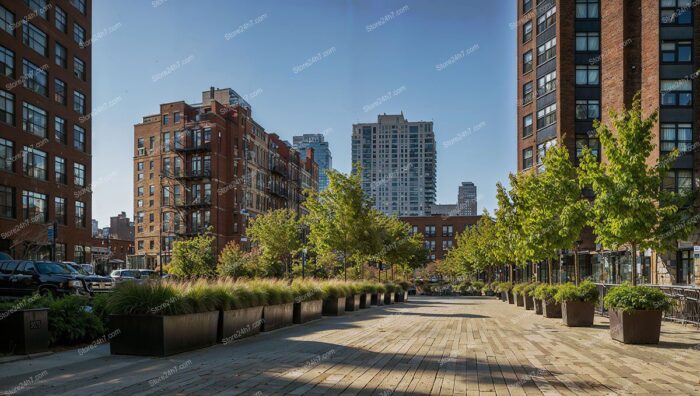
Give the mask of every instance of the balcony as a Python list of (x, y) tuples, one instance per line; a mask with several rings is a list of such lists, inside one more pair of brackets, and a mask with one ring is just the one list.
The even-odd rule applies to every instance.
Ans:
[(203, 143), (196, 145), (191, 142), (187, 142), (185, 143), (175, 143), (174, 148), (174, 152), (187, 153), (207, 152), (211, 151), (211, 143), (207, 142), (208, 143)]
[(190, 237), (206, 233), (208, 230), (209, 226), (210, 225), (206, 224), (205, 225), (189, 227), (182, 227), (182, 229), (177, 232), (176, 232), (178, 236), (185, 237)]
[(211, 178), (211, 170), (207, 169), (203, 170), (184, 172), (175, 175), (175, 179), (186, 180), (194, 180), (198, 179)]
[(272, 188), (268, 188), (268, 192), (273, 195), (286, 199), (288, 197), (288, 193), (286, 189), (281, 188), (277, 187), (270, 187)]
[(206, 207), (211, 206), (211, 197), (204, 197), (202, 198), (198, 198), (190, 200), (177, 200), (175, 204), (176, 208), (187, 209), (194, 209)]
[(271, 172), (278, 174), (284, 177), (287, 177), (287, 168), (280, 164), (276, 164), (271, 167)]

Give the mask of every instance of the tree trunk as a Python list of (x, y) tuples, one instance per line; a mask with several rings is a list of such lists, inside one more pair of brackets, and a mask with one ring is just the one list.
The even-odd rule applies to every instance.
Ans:
[(575, 284), (577, 285), (579, 284), (580, 274), (579, 263), (578, 252), (578, 248), (574, 248), (574, 256), (575, 276)]
[(510, 283), (514, 283), (513, 275), (514, 277), (513, 270), (513, 264), (509, 265), (509, 279)]
[(548, 282), (551, 286), (552, 282), (552, 265), (551, 260), (549, 257), (547, 260), (548, 279)]
[(344, 251), (343, 258), (343, 264), (344, 276), (344, 280), (347, 281), (347, 264), (346, 266), (347, 259), (346, 254)]
[(637, 285), (637, 280), (636, 253), (637, 247), (636, 243), (632, 243), (632, 269), (631, 273), (632, 277), (632, 285), (635, 286)]

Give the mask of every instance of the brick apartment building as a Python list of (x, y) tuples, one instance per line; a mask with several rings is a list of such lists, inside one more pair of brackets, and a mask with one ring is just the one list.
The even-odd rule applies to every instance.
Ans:
[(443, 260), (449, 250), (456, 246), (456, 238), (458, 234), (477, 224), (481, 216), (455, 216), (428, 215), (424, 216), (405, 216), (398, 218), (412, 226), (412, 234), (421, 233), (424, 238), (424, 247), (429, 250), (427, 261)]
[(194, 236), (211, 226), (215, 241), (216, 250), (220, 251), (230, 240), (241, 243), (246, 247), (248, 243), (245, 232), (248, 219), (277, 208), (290, 208), (302, 214), (303, 189), (318, 189), (318, 168), (313, 159), (313, 152), (309, 151), (305, 160), (275, 134), (266, 132), (252, 117), (251, 107), (232, 89), (212, 89), (202, 93), (202, 104), (189, 104), (183, 101), (162, 104), (158, 113), (144, 117), (142, 122), (134, 126), (134, 172), (135, 254), (131, 261), (132, 266), (155, 268), (161, 260), (169, 263), (174, 239)]
[(18, 258), (47, 259), (52, 256), (52, 245), (48, 239), (48, 227), (57, 223), (55, 258), (88, 263), (87, 253), (91, 238), (91, 84), (92, 70), (90, 45), (92, 5), (91, 0), (33, 1), (0, 0), (0, 240), (0, 250)]
[[(601, 158), (600, 145), (592, 125), (594, 119), (609, 121), (608, 110), (629, 107), (636, 92), (641, 92), (642, 110), (647, 114), (659, 109), (659, 121), (655, 127), (656, 151), (649, 160), (654, 163), (659, 157), (676, 148), (683, 152), (669, 173), (663, 186), (673, 190), (694, 189), (700, 159), (693, 149), (699, 141), (700, 121), (696, 97), (700, 88), (695, 80), (700, 64), (700, 9), (689, 0), (618, 1), (612, 0), (518, 0), (517, 4), (518, 110), (518, 171), (538, 169), (547, 149), (562, 141), (568, 148), (575, 161), (584, 147), (589, 147)], [(639, 261), (638, 272), (647, 283), (700, 284), (700, 263), (693, 259), (693, 245), (699, 245), (696, 234), (688, 241), (679, 241), (677, 252), (662, 255), (644, 251)], [(600, 281), (615, 282), (630, 280), (631, 258), (617, 252), (602, 252), (595, 246), (593, 237), (589, 232), (582, 236), (581, 249), (589, 252), (582, 253), (583, 274)], [(563, 264), (562, 279), (569, 273), (573, 257), (568, 257)]]

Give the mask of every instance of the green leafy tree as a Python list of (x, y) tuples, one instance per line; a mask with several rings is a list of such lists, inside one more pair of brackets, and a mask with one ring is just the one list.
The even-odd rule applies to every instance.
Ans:
[(185, 240), (175, 241), (173, 245), (172, 259), (169, 267), (168, 272), (176, 276), (189, 278), (194, 277), (205, 277), (214, 275), (216, 270), (216, 263), (213, 246), (214, 236), (207, 232)]
[(300, 236), (300, 224), (294, 211), (287, 209), (277, 209), (256, 217), (251, 222), (247, 231), (253, 242), (257, 243), (260, 247), (263, 259), (271, 263), (282, 263), (281, 273), (290, 273), (294, 257), (299, 253), (303, 246)]
[(236, 242), (232, 241), (225, 246), (219, 254), (217, 268), (217, 275), (224, 277), (231, 277), (235, 278), (242, 277), (253, 277), (270, 276), (274, 274), (274, 269), (267, 266), (265, 262), (261, 259), (258, 248), (248, 252), (242, 251)]

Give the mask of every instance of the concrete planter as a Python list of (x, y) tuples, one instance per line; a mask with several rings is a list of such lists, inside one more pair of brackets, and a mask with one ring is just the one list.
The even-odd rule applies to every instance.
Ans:
[(48, 351), (49, 343), (48, 320), (48, 309), (30, 309), (11, 312), (4, 311), (0, 313), (0, 353), (11, 353), (19, 355), (34, 354)]
[(361, 296), (359, 294), (351, 296), (347, 296), (345, 300), (345, 311), (358, 311), (360, 308), (360, 302)]
[(543, 316), (547, 318), (562, 318), (562, 308), (561, 304), (553, 300), (548, 300), (543, 302), (542, 307), (543, 305)]
[(259, 334), (262, 324), (263, 306), (234, 310), (220, 311), (218, 323), (217, 342), (226, 344), (236, 340)]
[(384, 305), (384, 293), (373, 293), (371, 296), (371, 305)]
[(263, 318), (262, 331), (265, 332), (293, 325), (294, 306), (294, 302), (282, 304), (272, 305), (265, 306), (263, 310)]
[(593, 325), (594, 315), (594, 304), (590, 303), (575, 301), (564, 301), (562, 304), (562, 318), (565, 325), (571, 327), (588, 327)]
[(543, 304), (541, 299), (538, 299), (533, 297), (532, 299), (533, 301), (535, 313), (538, 315), (542, 315), (543, 313)]
[(341, 297), (337, 298), (327, 299), (323, 300), (322, 311), (322, 316), (340, 316), (345, 313), (346, 297)]
[(372, 294), (368, 293), (365, 293), (360, 295), (360, 309), (365, 309), (370, 308), (371, 304)]
[(519, 293), (515, 293), (516, 305), (519, 307), (524, 307), (524, 298), (523, 294)]
[(625, 312), (618, 309), (610, 309), (609, 312), (611, 338), (617, 341), (627, 344), (658, 344), (660, 336), (662, 313), (660, 310), (636, 310)]
[(310, 301), (306, 301), (296, 302), (294, 304), (293, 323), (297, 324), (301, 324), (309, 322), (315, 320), (321, 319), (322, 315), (322, 300), (314, 300)]
[(216, 344), (218, 323), (220, 315), (219, 311), (208, 312), (180, 315), (110, 315), (110, 329), (119, 329), (118, 333), (110, 341), (110, 353), (117, 355), (166, 356), (207, 347)]
[(384, 294), (384, 304), (386, 305), (390, 305), (395, 303), (395, 293), (391, 292)]
[(523, 295), (524, 303), (524, 305), (526, 310), (534, 310), (534, 302), (532, 297)]

